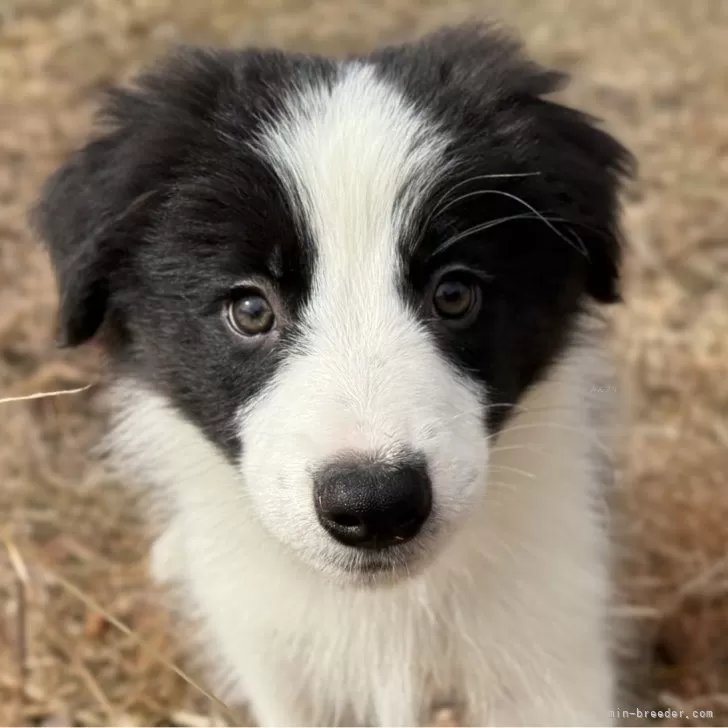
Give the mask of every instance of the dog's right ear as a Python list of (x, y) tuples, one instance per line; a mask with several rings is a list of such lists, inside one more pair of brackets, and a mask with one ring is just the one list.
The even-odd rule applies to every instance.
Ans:
[(151, 191), (135, 181), (131, 130), (120, 128), (92, 141), (69, 158), (45, 183), (39, 202), (31, 213), (31, 223), (47, 245), (58, 284), (60, 303), (57, 341), (60, 346), (77, 346), (91, 339), (99, 329), (106, 315), (112, 278), (122, 262), (126, 241), (124, 231), (133, 228), (133, 213)]
[(130, 252), (146, 235), (153, 219), (152, 214), (170, 193), (177, 170), (185, 161), (219, 104), (218, 96), (221, 86), (234, 84), (234, 70), (229, 54), (198, 48), (182, 48), (168, 59), (136, 79), (135, 88), (110, 91), (100, 115), (105, 130), (73, 155), (45, 182), (39, 201), (31, 214), (31, 225), (47, 245), (58, 284), (60, 300), (58, 342), (62, 346), (76, 346), (88, 341), (99, 331), (113, 305), (115, 287), (124, 276)]

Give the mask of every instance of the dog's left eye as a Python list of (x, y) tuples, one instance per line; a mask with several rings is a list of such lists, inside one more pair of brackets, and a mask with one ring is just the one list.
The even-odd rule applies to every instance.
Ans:
[(445, 276), (439, 281), (434, 289), (432, 297), (432, 305), (433, 311), (438, 317), (447, 321), (463, 323), (470, 320), (479, 311), (481, 300), (481, 294), (480, 287), (474, 282), (461, 277)]
[(253, 288), (247, 288), (237, 292), (233, 299), (227, 303), (227, 320), (230, 326), (237, 334), (248, 337), (261, 335), (269, 333), (274, 327), (276, 318), (272, 306), (261, 290)]

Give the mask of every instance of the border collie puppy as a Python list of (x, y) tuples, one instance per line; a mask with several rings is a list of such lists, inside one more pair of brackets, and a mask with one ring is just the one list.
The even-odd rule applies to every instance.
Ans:
[(457, 702), (464, 725), (607, 725), (615, 687), (607, 613), (610, 591), (608, 541), (595, 414), (602, 355), (595, 310), (619, 299), (619, 187), (631, 168), (630, 154), (589, 118), (548, 98), (563, 77), (526, 59), (518, 43), (490, 27), (442, 29), (418, 41), (343, 59), (261, 50), (185, 49), (139, 78), (134, 89), (112, 91), (103, 109), (101, 131), (52, 175), (33, 216), (60, 281), (60, 342), (72, 347), (96, 338), (109, 356), (117, 418), (111, 441), (118, 461), (156, 494), (162, 529), (151, 558), (156, 579), (179, 586), (215, 657), (262, 725), (420, 725), (437, 695)]

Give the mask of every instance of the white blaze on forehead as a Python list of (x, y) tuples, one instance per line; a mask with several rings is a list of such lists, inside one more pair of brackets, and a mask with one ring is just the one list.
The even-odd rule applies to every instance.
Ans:
[(447, 138), (436, 125), (413, 107), (397, 88), (377, 77), (374, 67), (358, 63), (344, 65), (333, 83), (323, 81), (301, 90), (290, 98), (282, 117), (263, 139), (267, 155), (288, 188), (299, 220), (312, 238), (316, 251), (313, 305), (318, 297), (346, 296), (347, 310), (383, 295), (392, 296), (400, 263), (398, 249), (411, 235), (412, 215), (441, 170)]
[[(249, 432), (275, 431), (278, 447), (287, 435), (308, 445), (286, 458), (290, 470), (299, 455), (303, 472), (350, 448), (393, 454), (403, 448), (425, 453), (435, 424), (464, 410), (476, 412), (479, 398), (473, 386), (466, 385), (441, 354), (433, 340), (404, 301), (400, 283), (402, 250), (413, 241), (413, 215), (428, 195), (443, 168), (448, 138), (425, 114), (414, 108), (397, 88), (378, 78), (373, 67), (357, 63), (342, 66), (336, 81), (315, 84), (292, 95), (281, 118), (265, 133), (260, 145), (286, 187), (298, 219), (315, 250), (311, 296), (301, 316), (302, 333), (296, 353), (290, 354), (260, 401), (249, 404), (244, 417)], [(252, 476), (259, 476), (249, 433), (246, 464)]]
[(449, 139), (425, 113), (415, 108), (396, 87), (377, 77), (374, 67), (358, 63), (342, 65), (334, 82), (320, 81), (292, 93), (282, 114), (260, 138), (258, 146), (284, 183), (299, 223), (314, 249), (312, 290), (301, 316), (298, 346), (287, 352), (274, 376), (257, 397), (241, 405), (239, 422), (242, 445), (241, 469), (255, 508), (270, 530), (310, 561), (320, 563), (322, 555), (333, 551), (342, 564), (352, 555), (321, 530), (314, 508), (312, 474), (341, 455), (358, 450), (394, 460), (407, 451), (425, 456), (440, 519), (460, 509), (483, 476), (487, 461), (486, 435), (482, 422), (484, 394), (480, 385), (455, 370), (404, 300), (400, 288), (402, 251), (413, 242), (413, 212), (429, 214), (419, 208), (444, 169)]

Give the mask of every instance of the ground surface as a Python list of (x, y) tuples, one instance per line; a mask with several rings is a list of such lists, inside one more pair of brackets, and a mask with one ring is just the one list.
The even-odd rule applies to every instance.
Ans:
[[(634, 423), (624, 443), (616, 502), (630, 529), (623, 612), (644, 640), (636, 667), (646, 681), (646, 702), (686, 711), (686, 718), (672, 723), (725, 724), (728, 720), (728, 360), (728, 3), (721, 0), (510, 0), (501, 11), (522, 30), (535, 56), (577, 74), (567, 98), (602, 116), (639, 156), (642, 173), (627, 198), (626, 220), (632, 243), (626, 306), (616, 317), (616, 347), (624, 372), (623, 396)], [(69, 724), (186, 724), (221, 719), (221, 711), (168, 667), (180, 651), (145, 579), (145, 544), (131, 499), (112, 487), (88, 454), (103, 426), (102, 386), (77, 395), (41, 401), (0, 404), (0, 525), (6, 544), (0, 551), (0, 723)], [(46, 261), (25, 230), (24, 214), (41, 180), (86, 131), (97, 92), (177, 41), (274, 42), (301, 49), (352, 50), (489, 9), (484, 3), (425, 0), (188, 0), (2, 0), (0, 7), (0, 398), (98, 382), (99, 367), (92, 352), (59, 355), (52, 346), (55, 293)], [(714, 718), (692, 718), (693, 709), (714, 710)], [(109, 617), (131, 628), (129, 635), (109, 623)]]

